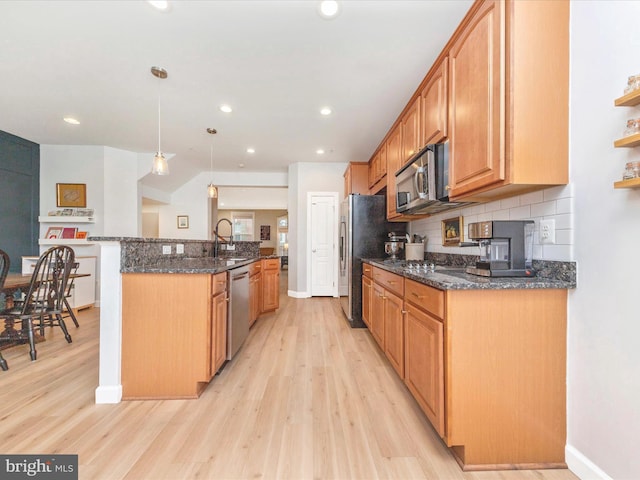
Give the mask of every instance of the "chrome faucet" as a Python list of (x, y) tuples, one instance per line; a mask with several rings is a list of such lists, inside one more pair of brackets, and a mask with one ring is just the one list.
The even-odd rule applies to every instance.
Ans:
[(230, 234), (229, 239), (228, 245), (233, 245), (233, 224), (229, 219), (225, 218), (221, 218), (216, 224), (214, 232), (215, 241), (214, 242), (214, 258), (218, 257), (219, 239), (220, 237), (218, 233), (219, 226), (222, 221), (226, 221), (230, 225), (232, 234)]

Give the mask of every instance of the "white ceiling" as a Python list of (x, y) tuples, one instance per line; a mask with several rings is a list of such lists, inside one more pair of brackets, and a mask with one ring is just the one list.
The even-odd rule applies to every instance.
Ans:
[[(175, 155), (170, 161), (171, 175), (164, 177), (146, 176), (142, 183), (169, 193), (200, 172), (210, 170), (211, 135), (206, 133), (207, 126), (219, 130), (214, 140), (214, 171), (286, 171), (289, 164), (300, 162), (343, 162), (368, 160), (471, 5), (471, 0), (343, 1), (341, 14), (329, 21), (317, 15), (318, 1), (173, 1), (168, 12), (159, 12), (142, 0), (119, 1), (0, 1), (0, 129), (40, 144), (103, 145), (138, 152), (156, 152), (158, 144), (158, 95), (162, 106), (162, 150)], [(169, 72), (167, 80), (159, 80), (150, 73), (151, 66), (161, 66)], [(68, 114), (82, 122), (77, 127), (61, 121)], [(322, 106), (330, 106), (334, 113), (326, 118), (318, 113)], [(230, 104), (235, 110), (227, 115), (217, 108), (222, 104)], [(252, 156), (245, 151), (250, 145), (257, 150)], [(322, 157), (315, 153), (318, 147), (327, 151)]]

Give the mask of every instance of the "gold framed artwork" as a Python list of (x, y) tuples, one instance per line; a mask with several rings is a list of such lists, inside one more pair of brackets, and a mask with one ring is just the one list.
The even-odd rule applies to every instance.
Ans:
[(442, 246), (456, 246), (460, 244), (463, 240), (463, 216), (442, 220), (441, 224), (442, 226)]
[(57, 207), (75, 207), (86, 208), (86, 184), (57, 183), (56, 187)]
[(177, 228), (180, 229), (188, 229), (189, 227), (189, 217), (186, 215), (178, 215), (177, 218)]

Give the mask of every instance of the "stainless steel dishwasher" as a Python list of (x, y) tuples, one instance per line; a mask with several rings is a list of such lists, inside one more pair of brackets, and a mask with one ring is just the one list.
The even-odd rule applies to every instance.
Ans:
[(248, 335), (249, 331), (249, 270), (248, 266), (243, 266), (228, 271), (228, 276), (230, 287), (229, 307), (227, 335), (227, 360), (231, 360), (243, 343)]

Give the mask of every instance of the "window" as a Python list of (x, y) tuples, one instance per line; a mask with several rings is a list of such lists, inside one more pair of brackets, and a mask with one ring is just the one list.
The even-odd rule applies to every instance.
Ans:
[(233, 236), (234, 241), (254, 241), (254, 212), (232, 212)]

